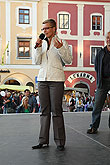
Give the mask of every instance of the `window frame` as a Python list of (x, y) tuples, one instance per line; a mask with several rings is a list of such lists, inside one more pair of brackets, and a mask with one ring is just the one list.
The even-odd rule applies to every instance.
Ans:
[[(31, 55), (32, 53), (31, 52), (32, 38), (26, 38), (18, 37), (17, 40), (17, 59), (31, 59), (32, 58)], [(19, 56), (19, 42), (29, 42), (29, 56)], [(26, 47), (26, 46), (25, 45), (25, 47)]]
[[(61, 11), (57, 13), (57, 32), (61, 34), (59, 35), (63, 35), (64, 34), (60, 32), (65, 31), (67, 32), (67, 35), (70, 35), (71, 31), (70, 28), (71, 24), (70, 20), (71, 18), (71, 14), (69, 12), (63, 11)], [(67, 15), (68, 13), (69, 19), (68, 17), (69, 21), (68, 22), (69, 26), (68, 24), (69, 28), (67, 29), (63, 29), (65, 28), (60, 29), (59, 26), (60, 22), (59, 21), (60, 17), (59, 19), (59, 15), (62, 15), (60, 14), (65, 15), (63, 14)]]
[[(28, 6), (18, 6), (16, 9), (16, 26), (17, 26), (24, 29), (31, 27), (32, 27), (32, 8)], [(19, 24), (19, 9), (29, 9), (30, 17), (29, 15), (29, 20), (30, 20), (29, 24)]]
[[(94, 32), (97, 32), (101, 35), (103, 35), (103, 15), (100, 13), (92, 13), (90, 16), (90, 24), (91, 22), (90, 33), (92, 35), (94, 35)], [(102, 19), (100, 20), (102, 21), (101, 24), (101, 30), (94, 30), (96, 29), (92, 30), (92, 20), (93, 16), (101, 16)]]
[[(59, 28), (59, 29), (68, 30), (70, 25), (69, 18), (69, 14), (65, 13), (59, 13), (59, 26), (58, 24)], [(65, 25), (61, 28), (60, 25), (60, 16), (63, 16), (63, 25), (65, 20), (64, 17), (67, 16), (68, 18), (68, 24), (67, 28), (64, 27)]]
[[(91, 45), (90, 48), (90, 65), (94, 65), (94, 63), (92, 63), (92, 48), (102, 48), (102, 46), (100, 45), (96, 46), (98, 45)], [(97, 53), (96, 52), (96, 54), (97, 54)], [(96, 56), (96, 55), (95, 54), (95, 56)], [(95, 61), (94, 60), (94, 62), (95, 62)]]
[[(92, 30), (102, 30), (102, 16), (92, 15)], [(100, 25), (98, 25), (98, 17), (101, 18), (100, 23)], [(95, 21), (95, 25), (93, 25), (93, 18), (94, 16), (96, 20)], [(93, 29), (93, 26), (97, 28), (95, 29)], [(98, 29), (99, 26), (101, 29)]]
[[(24, 8), (19, 8), (19, 24), (30, 24), (30, 14), (30, 9), (25, 9), (27, 8), (22, 9)], [(28, 20), (29, 22), (27, 23), (25, 23), (25, 17), (24, 19), (25, 15), (28, 15), (29, 19)], [(28, 14), (24, 13), (20, 14), (20, 10), (24, 10), (24, 11), (28, 10), (29, 11)], [(20, 15), (23, 15), (23, 23), (20, 22)]]

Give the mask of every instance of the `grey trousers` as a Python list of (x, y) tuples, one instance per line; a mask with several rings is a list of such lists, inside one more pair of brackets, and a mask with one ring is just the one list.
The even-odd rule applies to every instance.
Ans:
[(106, 97), (107, 97), (107, 94), (110, 89), (110, 78), (106, 79), (103, 79), (102, 87), (97, 89), (95, 97), (95, 101), (93, 110), (92, 115), (92, 124), (90, 124), (90, 127), (95, 129), (97, 130), (99, 128), (101, 116), (102, 109), (104, 105)]
[(41, 126), (40, 130), (39, 141), (40, 144), (49, 144), (49, 133), (51, 117), (51, 111), (52, 113), (53, 124), (54, 140), (57, 146), (60, 145), (65, 145), (65, 131), (63, 115), (62, 105), (62, 101), (64, 92), (64, 82), (50, 82), (46, 81), (44, 82), (39, 82), (38, 85), (38, 89), (40, 101), (41, 109), (40, 122)]

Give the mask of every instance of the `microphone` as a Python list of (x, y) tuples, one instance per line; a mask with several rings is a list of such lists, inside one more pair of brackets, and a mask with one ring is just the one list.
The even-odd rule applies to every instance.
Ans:
[[(39, 36), (39, 37), (42, 41), (45, 37), (45, 34), (41, 33)], [(35, 47), (34, 48), (36, 49), (38, 47), (39, 43), (36, 43)]]

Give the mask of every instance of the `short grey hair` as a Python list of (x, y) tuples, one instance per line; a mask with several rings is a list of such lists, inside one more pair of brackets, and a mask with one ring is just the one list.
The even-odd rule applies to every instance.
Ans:
[(48, 19), (42, 22), (44, 23), (41, 24), (51, 23), (49, 24), (53, 27), (55, 27), (55, 33), (56, 31), (56, 21), (55, 20), (50, 18), (51, 19)]

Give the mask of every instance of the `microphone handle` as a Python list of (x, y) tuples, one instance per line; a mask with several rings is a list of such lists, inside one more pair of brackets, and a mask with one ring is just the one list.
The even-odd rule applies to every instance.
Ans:
[(36, 49), (38, 47), (39, 43), (36, 43), (35, 47), (34, 48)]

